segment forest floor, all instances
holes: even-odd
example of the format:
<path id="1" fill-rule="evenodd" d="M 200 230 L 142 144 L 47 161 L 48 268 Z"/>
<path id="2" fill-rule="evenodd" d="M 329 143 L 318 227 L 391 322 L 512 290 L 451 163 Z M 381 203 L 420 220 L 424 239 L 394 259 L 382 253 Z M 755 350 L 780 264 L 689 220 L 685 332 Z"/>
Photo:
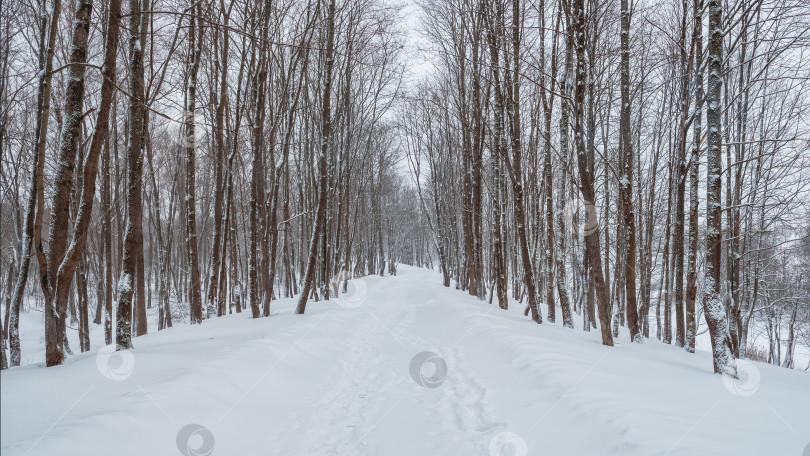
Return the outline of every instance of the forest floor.
<path id="1" fill-rule="evenodd" d="M 294 300 L 273 301 L 272 317 L 252 320 L 248 312 L 210 320 L 197 327 L 179 323 L 169 330 L 152 332 L 134 340 L 135 350 L 118 355 L 103 349 L 101 327 L 92 328 L 93 351 L 69 357 L 63 367 L 43 368 L 41 329 L 23 334 L 24 365 L 1 373 L 0 452 L 4 455 L 171 455 L 175 454 L 264 455 L 766 455 L 804 456 L 810 443 L 810 374 L 740 360 L 741 379 L 734 383 L 712 373 L 711 353 L 701 350 L 694 354 L 654 341 L 631 345 L 624 333 L 614 348 L 602 347 L 597 331 L 586 333 L 549 324 L 538 326 L 526 318 L 517 304 L 507 312 L 455 290 L 442 287 L 439 273 L 400 265 L 397 277 L 369 277 L 352 281 L 350 293 L 338 300 L 310 302 L 305 316 L 293 314 Z M 34 326 L 40 317 L 26 313 L 22 328 Z"/>

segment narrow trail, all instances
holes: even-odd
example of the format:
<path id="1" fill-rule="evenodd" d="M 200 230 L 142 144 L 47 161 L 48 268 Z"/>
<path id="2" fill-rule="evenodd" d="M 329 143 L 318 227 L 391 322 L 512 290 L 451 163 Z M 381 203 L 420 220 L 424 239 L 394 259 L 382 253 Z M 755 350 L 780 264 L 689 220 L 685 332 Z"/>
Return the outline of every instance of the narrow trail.
<path id="1" fill-rule="evenodd" d="M 621 339 L 614 349 L 601 346 L 597 335 L 546 324 L 538 326 L 522 316 L 519 304 L 507 312 L 441 284 L 438 273 L 401 266 L 399 276 L 360 278 L 351 299 L 311 302 L 306 315 L 293 315 L 294 300 L 274 301 L 272 318 L 252 320 L 245 313 L 207 321 L 200 326 L 180 326 L 136 339 L 131 364 L 110 365 L 113 371 L 129 374 L 124 379 L 110 380 L 98 366 L 98 349 L 70 358 L 65 366 L 47 369 L 37 365 L 2 372 L 2 451 L 3 455 L 106 454 L 115 447 L 118 454 L 183 454 L 176 446 L 177 431 L 191 423 L 206 427 L 214 438 L 214 455 L 473 455 L 614 454 L 618 455 L 799 454 L 809 441 L 810 375 L 757 364 L 762 379 L 756 394 L 746 397 L 735 394 L 711 373 L 708 353 L 691 355 L 653 341 L 640 346 Z M 435 361 L 412 373 L 412 359 L 421 352 L 432 352 Z M 68 442 L 94 441 L 93 448 L 66 448 Z M 18 413 L 33 408 L 38 413 Z"/>

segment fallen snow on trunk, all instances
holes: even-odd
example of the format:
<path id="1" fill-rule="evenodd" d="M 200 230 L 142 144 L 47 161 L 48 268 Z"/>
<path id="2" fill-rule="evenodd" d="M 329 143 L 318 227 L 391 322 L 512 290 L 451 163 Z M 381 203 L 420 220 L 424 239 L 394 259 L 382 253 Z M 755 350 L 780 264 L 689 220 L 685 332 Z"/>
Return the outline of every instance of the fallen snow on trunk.
<path id="1" fill-rule="evenodd" d="M 600 345 L 598 333 L 531 323 L 516 303 L 509 312 L 442 285 L 439 273 L 399 265 L 397 277 L 356 279 L 352 298 L 308 303 L 307 315 L 293 315 L 295 300 L 274 301 L 272 318 L 250 319 L 247 312 L 206 321 L 200 326 L 181 325 L 134 339 L 135 350 L 122 354 L 99 348 L 104 333 L 93 330 L 93 352 L 69 357 L 64 366 L 45 369 L 42 362 L 2 372 L 2 455 L 268 455 L 778 455 L 801 456 L 810 442 L 810 375 L 759 363 L 738 362 L 742 380 L 732 382 L 712 373 L 711 354 L 699 351 L 696 355 L 661 343 L 630 344 L 625 334 L 612 349 Z M 43 341 L 28 336 L 22 349 L 37 354 Z"/>

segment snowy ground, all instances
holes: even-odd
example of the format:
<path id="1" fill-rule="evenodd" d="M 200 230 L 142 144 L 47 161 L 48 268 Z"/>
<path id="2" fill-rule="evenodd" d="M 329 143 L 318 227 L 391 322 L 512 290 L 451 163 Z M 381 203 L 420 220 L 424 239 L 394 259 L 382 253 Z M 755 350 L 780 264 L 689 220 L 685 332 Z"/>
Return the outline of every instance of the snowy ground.
<path id="1" fill-rule="evenodd" d="M 43 368 L 41 335 L 23 337 L 25 360 L 34 364 L 2 372 L 0 451 L 4 455 L 172 455 L 177 454 L 266 455 L 768 455 L 807 456 L 810 450 L 810 393 L 810 375 L 758 363 L 741 364 L 742 379 L 732 384 L 711 373 L 711 356 L 704 351 L 693 355 L 653 340 L 645 345 L 629 344 L 625 337 L 614 349 L 601 346 L 597 334 L 532 323 L 517 309 L 506 312 L 440 284 L 438 273 L 400 266 L 398 277 L 372 277 L 355 281 L 350 298 L 309 304 L 306 316 L 294 316 L 292 300 L 273 302 L 275 316 L 251 321 L 247 313 L 207 321 L 201 326 L 182 325 L 135 339 L 136 350 L 112 355 L 99 347 L 100 328 L 93 328 L 94 350 L 68 359 L 64 367 Z"/>

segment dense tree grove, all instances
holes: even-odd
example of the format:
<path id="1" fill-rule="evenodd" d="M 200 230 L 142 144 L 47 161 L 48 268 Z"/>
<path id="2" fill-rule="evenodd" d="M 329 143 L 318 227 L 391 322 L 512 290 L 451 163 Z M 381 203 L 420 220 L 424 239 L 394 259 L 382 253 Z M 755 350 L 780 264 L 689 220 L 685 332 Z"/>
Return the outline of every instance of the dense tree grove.
<path id="1" fill-rule="evenodd" d="M 46 308 L 48 365 L 60 364 L 71 347 L 65 346 L 64 328 L 76 326 L 86 336 L 89 318 L 107 327 L 107 341 L 125 349 L 137 344 L 134 337 L 184 321 L 193 323 L 249 308 L 255 317 L 270 316 L 272 299 L 298 294 L 305 285 L 314 299 L 328 299 L 339 279 L 394 270 L 398 262 L 429 264 L 431 256 L 413 190 L 398 170 L 397 131 L 389 113 L 402 86 L 404 65 L 400 57 L 404 35 L 396 22 L 400 9 L 374 0 L 327 6 L 319 2 L 175 2 L 129 0 L 121 13 L 121 2 L 4 2 L 1 7 L 3 25 L 2 154 L 3 299 L 12 365 L 20 365 L 19 312 L 24 308 Z M 147 312 L 159 314 L 158 328 L 147 328 Z"/>
<path id="2" fill-rule="evenodd" d="M 421 30 L 432 64 L 403 105 L 400 118 L 407 155 L 445 281 L 506 308 L 510 299 L 520 301 L 536 322 L 555 321 L 560 310 L 564 326 L 573 327 L 575 315 L 584 331 L 600 328 L 604 345 L 612 345 L 622 326 L 636 342 L 653 337 L 695 352 L 696 336 L 708 330 L 715 355 L 715 371 L 735 375 L 734 358 L 752 358 L 792 367 L 797 344 L 807 348 L 810 313 L 810 289 L 807 285 L 808 176 L 810 147 L 807 87 L 810 68 L 802 60 L 810 45 L 809 4 L 800 1 L 774 2 L 765 0 L 656 2 L 560 0 L 423 0 Z M 750 342 L 761 337 L 771 345 L 767 352 Z"/>
<path id="3" fill-rule="evenodd" d="M 533 322 L 600 331 L 602 343 L 611 346 L 624 331 L 636 343 L 655 338 L 694 353 L 698 336 L 709 332 L 716 372 L 736 376 L 735 358 L 751 358 L 796 369 L 796 351 L 810 350 L 810 66 L 804 61 L 810 48 L 810 4 L 803 0 L 673 0 L 662 2 L 625 0 L 416 0 L 415 4 L 373 0 L 109 0 L 0 0 L 0 291 L 3 365 L 20 366 L 26 349 L 20 342 L 20 312 L 42 311 L 47 366 L 60 365 L 73 349 L 90 350 L 90 325 L 103 325 L 106 342 L 128 350 L 146 333 L 248 310 L 253 318 L 272 318 L 274 299 L 295 298 L 303 315 L 309 300 L 328 300 L 346 291 L 350 279 L 370 274 L 395 275 L 398 263 L 437 269 L 444 282 L 503 309 L 519 304 Z M 78 331 L 80 347 L 69 347 L 67 331 Z"/>

